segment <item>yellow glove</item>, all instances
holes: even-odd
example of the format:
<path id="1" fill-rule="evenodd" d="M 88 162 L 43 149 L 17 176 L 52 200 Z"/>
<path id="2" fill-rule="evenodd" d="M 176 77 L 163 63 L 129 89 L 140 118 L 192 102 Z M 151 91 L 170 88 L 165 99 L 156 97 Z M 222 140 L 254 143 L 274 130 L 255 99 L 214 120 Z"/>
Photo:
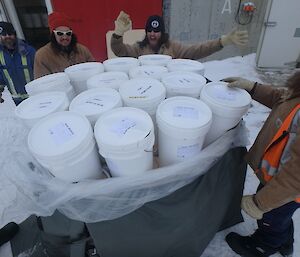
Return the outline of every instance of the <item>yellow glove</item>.
<path id="1" fill-rule="evenodd" d="M 123 36 L 125 32 L 131 29 L 132 27 L 132 23 L 129 15 L 122 11 L 121 11 L 119 15 L 115 21 L 115 28 L 114 33 L 120 36 Z"/>
<path id="2" fill-rule="evenodd" d="M 243 31 L 235 29 L 226 35 L 223 35 L 221 38 L 221 44 L 224 46 L 232 44 L 239 46 L 245 46 L 248 42 L 248 32 L 245 30 Z"/>
<path id="3" fill-rule="evenodd" d="M 259 208 L 256 204 L 254 200 L 255 195 L 247 195 L 242 197 L 241 206 L 242 210 L 243 210 L 251 217 L 255 219 L 262 219 L 263 215 L 265 212 L 259 209 Z"/>
<path id="4" fill-rule="evenodd" d="M 242 89 L 244 89 L 249 92 L 252 90 L 255 84 L 255 82 L 251 81 L 238 77 L 229 77 L 224 79 L 221 81 L 228 82 L 228 87 L 236 87 Z"/>

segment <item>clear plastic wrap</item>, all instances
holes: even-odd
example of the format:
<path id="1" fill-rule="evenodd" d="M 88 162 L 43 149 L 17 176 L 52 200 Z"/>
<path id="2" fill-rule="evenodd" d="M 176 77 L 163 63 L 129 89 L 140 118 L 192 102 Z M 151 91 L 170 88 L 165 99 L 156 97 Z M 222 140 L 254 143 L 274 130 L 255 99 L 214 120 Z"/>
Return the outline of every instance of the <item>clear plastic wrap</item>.
<path id="1" fill-rule="evenodd" d="M 20 120 L 13 116 L 7 117 L 1 116 L 0 121 L 0 148 L 1 154 L 0 163 L 1 167 L 0 180 L 0 227 L 11 221 L 20 222 L 33 214 L 40 216 L 50 216 L 57 209 L 69 218 L 90 223 L 114 219 L 132 212 L 146 203 L 163 197 L 186 185 L 207 171 L 230 148 L 238 146 L 246 146 L 248 142 L 247 131 L 242 121 L 236 128 L 229 131 L 213 143 L 201 151 L 199 155 L 188 161 L 161 168 L 151 170 L 142 175 L 131 177 L 123 177 L 98 180 L 88 180 L 75 183 L 66 182 L 50 175 L 48 171 L 39 165 L 30 154 L 27 148 L 27 136 L 28 132 Z"/>

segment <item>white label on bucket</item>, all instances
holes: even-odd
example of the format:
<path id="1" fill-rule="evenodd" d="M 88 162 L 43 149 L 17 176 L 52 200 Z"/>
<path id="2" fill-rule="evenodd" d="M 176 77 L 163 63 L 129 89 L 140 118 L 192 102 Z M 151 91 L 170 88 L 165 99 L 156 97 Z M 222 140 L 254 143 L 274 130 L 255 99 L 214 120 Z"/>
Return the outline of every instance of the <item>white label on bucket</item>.
<path id="1" fill-rule="evenodd" d="M 225 92 L 219 91 L 221 92 L 216 92 L 216 98 L 223 100 L 229 101 L 233 101 L 236 100 L 236 93 L 232 91 L 225 91 L 227 92 L 223 91 Z"/>
<path id="2" fill-rule="evenodd" d="M 111 131 L 119 135 L 124 135 L 126 134 L 128 130 L 136 126 L 136 122 L 130 119 L 126 118 L 123 119 L 117 123 L 112 126 Z"/>
<path id="3" fill-rule="evenodd" d="M 49 133 L 54 142 L 58 145 L 62 145 L 71 140 L 74 135 L 75 135 L 73 131 L 70 126 L 66 123 L 62 123 L 62 122 L 56 125 L 48 130 Z"/>
<path id="4" fill-rule="evenodd" d="M 173 116 L 175 117 L 179 117 L 193 119 L 198 119 L 199 117 L 199 111 L 192 107 L 180 106 L 178 106 L 174 108 L 173 112 Z"/>
<path id="5" fill-rule="evenodd" d="M 183 158 L 181 159 L 192 157 L 196 155 L 200 152 L 200 149 L 199 144 L 193 144 L 195 145 L 184 146 L 178 147 L 177 150 L 177 158 Z"/>
<path id="6" fill-rule="evenodd" d="M 101 107 L 105 106 L 104 105 L 104 100 L 102 98 L 98 97 L 92 97 L 88 99 L 87 99 L 85 103 L 87 104 L 94 105 Z"/>

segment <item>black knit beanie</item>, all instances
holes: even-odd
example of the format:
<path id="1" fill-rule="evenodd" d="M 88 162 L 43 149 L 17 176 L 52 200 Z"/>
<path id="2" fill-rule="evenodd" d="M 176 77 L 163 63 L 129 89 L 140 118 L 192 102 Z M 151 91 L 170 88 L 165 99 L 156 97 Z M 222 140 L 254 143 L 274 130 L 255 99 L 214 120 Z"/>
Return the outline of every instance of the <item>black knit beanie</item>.
<path id="1" fill-rule="evenodd" d="M 8 22 L 0 22 L 0 35 L 4 36 L 9 35 L 16 35 L 16 32 L 12 24 Z"/>
<path id="2" fill-rule="evenodd" d="M 148 32 L 154 31 L 155 32 L 160 32 L 164 33 L 165 31 L 165 27 L 164 22 L 162 17 L 158 15 L 152 15 L 151 17 L 150 15 L 146 23 L 145 27 L 145 31 Z"/>

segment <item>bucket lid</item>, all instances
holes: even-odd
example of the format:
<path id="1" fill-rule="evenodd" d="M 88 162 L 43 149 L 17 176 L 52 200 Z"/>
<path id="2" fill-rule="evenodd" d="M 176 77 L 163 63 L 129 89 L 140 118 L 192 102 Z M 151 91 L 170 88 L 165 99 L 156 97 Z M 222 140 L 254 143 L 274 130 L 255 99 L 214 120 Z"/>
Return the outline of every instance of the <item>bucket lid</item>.
<path id="1" fill-rule="evenodd" d="M 130 68 L 140 65 L 137 58 L 129 57 L 116 57 L 118 58 L 114 58 L 106 60 L 103 63 L 104 66 L 106 71 L 123 71 L 128 72 Z"/>
<path id="2" fill-rule="evenodd" d="M 85 145 L 90 142 L 93 134 L 91 125 L 87 118 L 74 112 L 65 111 L 51 114 L 37 122 L 30 131 L 28 137 L 28 147 L 33 154 L 39 158 L 44 159 L 50 159 L 57 158 L 61 159 L 66 158 L 73 154 L 78 154 Z"/>
<path id="3" fill-rule="evenodd" d="M 167 73 L 168 71 L 169 70 L 165 67 L 156 65 L 157 66 L 151 65 L 146 65 L 144 66 L 139 66 L 132 68 L 129 70 L 129 74 L 130 78 L 149 77 L 151 77 L 160 80 L 163 74 Z"/>
<path id="4" fill-rule="evenodd" d="M 200 99 L 211 104 L 215 107 L 221 109 L 225 116 L 226 110 L 230 111 L 243 109 L 247 110 L 251 102 L 251 97 L 247 91 L 242 89 L 236 88 L 230 88 L 226 85 L 229 83 L 218 81 L 220 82 L 211 82 L 206 84 L 202 90 L 200 95 Z"/>
<path id="5" fill-rule="evenodd" d="M 159 54 L 148 54 L 146 55 L 142 55 L 138 57 L 138 61 L 139 60 L 141 65 L 159 65 L 166 66 L 172 58 L 172 56 Z"/>
<path id="6" fill-rule="evenodd" d="M 170 129 L 182 129 L 186 132 L 187 131 L 196 131 L 208 128 L 210 127 L 212 117 L 212 113 L 209 107 L 205 103 L 200 100 L 190 97 L 180 96 L 172 97 L 165 100 L 158 106 L 156 118 L 157 118 L 158 127 L 167 127 Z"/>
<path id="7" fill-rule="evenodd" d="M 167 67 L 169 71 L 185 71 L 196 72 L 202 75 L 204 75 L 204 66 L 201 62 L 193 60 L 185 59 L 173 59 L 168 63 Z"/>
<path id="8" fill-rule="evenodd" d="M 53 89 L 54 88 L 68 85 L 69 87 L 70 80 L 67 75 L 63 72 L 58 72 L 60 73 L 55 73 L 47 75 L 44 76 L 36 79 L 30 82 L 25 85 L 26 92 L 30 95 L 35 94 L 39 92 L 46 91 L 52 91 Z"/>
<path id="9" fill-rule="evenodd" d="M 161 101 L 165 99 L 166 95 L 166 90 L 162 83 L 157 80 L 150 78 L 136 78 L 123 83 L 120 88 L 119 92 L 123 100 L 125 105 L 135 107 L 151 107 L 152 105 L 156 107 Z"/>
<path id="10" fill-rule="evenodd" d="M 22 102 L 17 106 L 15 110 L 15 114 L 22 119 L 37 119 L 45 116 L 51 113 L 58 111 L 64 110 L 68 107 L 69 101 L 67 95 L 63 92 L 54 91 L 48 92 L 41 93 L 31 96 Z"/>
<path id="11" fill-rule="evenodd" d="M 138 109 L 130 107 L 120 107 L 112 110 L 104 114 L 100 117 L 96 123 L 94 130 L 95 137 L 98 144 L 100 153 L 102 152 L 113 153 L 122 153 L 126 154 L 144 149 L 149 149 L 149 145 L 154 143 L 153 123 L 151 118 L 145 111 Z"/>
<path id="12" fill-rule="evenodd" d="M 83 63 L 77 64 L 70 66 L 64 70 L 66 74 L 70 77 L 71 80 L 82 81 L 86 80 L 92 76 L 97 74 L 100 73 L 104 72 L 104 67 L 102 63 L 98 62 L 87 62 Z"/>
<path id="13" fill-rule="evenodd" d="M 175 72 L 171 72 L 167 74 L 162 77 L 162 82 L 167 89 L 167 90 L 185 93 L 188 89 L 189 93 L 191 90 L 199 93 L 199 96 L 202 88 L 206 83 L 206 79 L 201 75 L 196 73 L 184 71 L 177 71 Z"/>
<path id="14" fill-rule="evenodd" d="M 120 86 L 120 84 L 129 79 L 127 74 L 125 72 L 117 71 L 113 71 L 109 72 L 106 72 L 93 76 L 87 80 L 87 87 L 90 88 L 97 88 L 106 87 L 113 88 L 118 90 Z"/>
<path id="15" fill-rule="evenodd" d="M 81 114 L 87 116 L 103 113 L 117 106 L 120 107 L 122 104 L 121 96 L 116 90 L 109 88 L 100 88 L 96 89 L 90 89 L 81 93 L 74 98 L 71 103 L 69 109 L 70 110 Z"/>

